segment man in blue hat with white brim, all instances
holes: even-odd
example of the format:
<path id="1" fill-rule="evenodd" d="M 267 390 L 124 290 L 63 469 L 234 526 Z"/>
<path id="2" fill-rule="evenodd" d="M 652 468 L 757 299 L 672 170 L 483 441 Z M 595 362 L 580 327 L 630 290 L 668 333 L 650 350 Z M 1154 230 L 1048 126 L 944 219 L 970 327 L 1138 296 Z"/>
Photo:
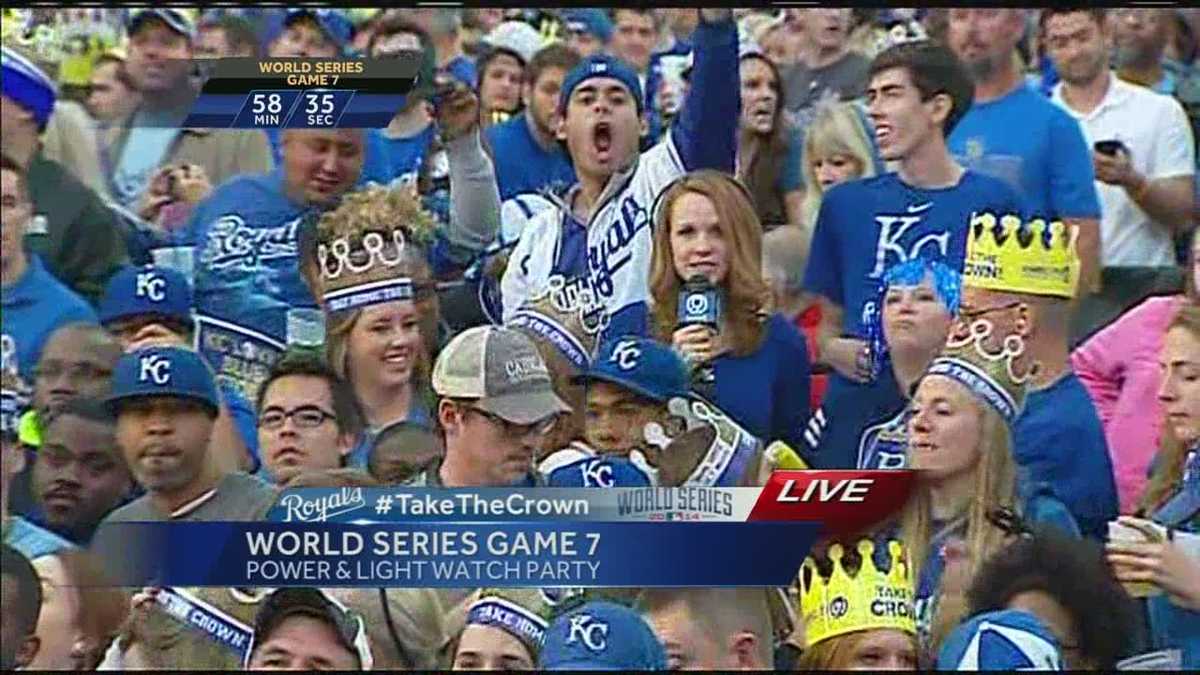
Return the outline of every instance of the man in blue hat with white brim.
<path id="1" fill-rule="evenodd" d="M 152 347 L 125 354 L 114 371 L 112 392 L 105 401 L 117 417 L 116 439 L 135 478 L 146 490 L 146 495 L 111 513 L 102 523 L 95 539 L 101 550 L 120 542 L 105 541 L 106 526 L 117 522 L 177 520 L 226 521 L 260 520 L 275 501 L 275 489 L 243 472 L 221 474 L 209 457 L 209 445 L 220 402 L 212 373 L 197 353 L 178 347 Z"/>

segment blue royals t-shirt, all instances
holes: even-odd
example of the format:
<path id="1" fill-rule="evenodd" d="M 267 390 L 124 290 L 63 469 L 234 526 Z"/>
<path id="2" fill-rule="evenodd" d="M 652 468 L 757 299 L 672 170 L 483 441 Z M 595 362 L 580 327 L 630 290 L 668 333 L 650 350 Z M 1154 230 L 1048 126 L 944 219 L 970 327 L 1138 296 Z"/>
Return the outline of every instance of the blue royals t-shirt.
<path id="1" fill-rule="evenodd" d="M 930 189 L 908 186 L 895 172 L 837 185 L 825 195 L 819 213 L 805 277 L 805 289 L 823 296 L 844 310 L 842 336 L 865 338 L 867 321 L 879 308 L 875 306 L 879 284 L 887 268 L 917 257 L 941 261 L 958 271 L 962 270 L 970 220 L 974 214 L 985 212 L 1026 215 L 1023 203 L 1012 189 L 999 180 L 968 170 L 953 187 Z M 861 434 L 871 425 L 884 422 L 902 408 L 904 400 L 889 368 L 874 383 L 857 384 L 833 372 L 823 406 L 811 417 L 803 434 L 810 462 L 820 468 L 853 468 L 858 464 Z"/>
<path id="2" fill-rule="evenodd" d="M 843 335 L 866 338 L 865 318 L 879 309 L 873 306 L 880 281 L 888 267 L 919 257 L 941 261 L 960 272 L 963 268 L 968 228 L 972 215 L 985 212 L 1026 215 L 1024 205 L 1013 189 L 998 180 L 967 170 L 955 186 L 935 189 L 920 188 L 906 185 L 895 172 L 837 185 L 825 195 L 819 212 L 805 278 L 805 289 L 825 297 L 844 310 Z"/>
<path id="3" fill-rule="evenodd" d="M 1100 218 L 1100 209 L 1090 151 L 1078 122 L 1066 112 L 1029 87 L 1022 86 L 997 100 L 972 105 L 947 139 L 949 149 L 963 165 L 973 170 L 1001 179 L 1020 192 L 1034 217 L 1059 218 Z"/>

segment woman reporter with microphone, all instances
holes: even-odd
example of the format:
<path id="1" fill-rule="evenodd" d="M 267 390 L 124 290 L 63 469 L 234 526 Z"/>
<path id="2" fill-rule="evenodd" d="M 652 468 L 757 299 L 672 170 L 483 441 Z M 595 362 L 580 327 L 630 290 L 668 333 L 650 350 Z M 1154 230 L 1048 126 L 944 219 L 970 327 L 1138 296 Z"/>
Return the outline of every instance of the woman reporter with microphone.
<path id="1" fill-rule="evenodd" d="M 772 312 L 770 289 L 761 276 L 762 227 L 745 186 L 721 172 L 704 170 L 685 175 L 665 190 L 653 212 L 656 218 L 650 278 L 653 305 L 651 320 L 656 337 L 673 345 L 694 368 L 693 387 L 766 444 L 777 439 L 798 448 L 803 423 L 809 412 L 810 363 L 803 335 L 783 316 Z"/>

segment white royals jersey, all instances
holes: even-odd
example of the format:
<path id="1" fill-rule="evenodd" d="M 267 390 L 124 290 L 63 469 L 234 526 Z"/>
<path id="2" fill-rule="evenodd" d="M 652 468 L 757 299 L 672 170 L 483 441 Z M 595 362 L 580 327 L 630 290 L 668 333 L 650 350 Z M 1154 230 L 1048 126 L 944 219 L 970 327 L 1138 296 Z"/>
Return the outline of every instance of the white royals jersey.
<path id="1" fill-rule="evenodd" d="M 585 309 L 602 308 L 610 319 L 626 308 L 649 305 L 649 274 L 652 246 L 652 209 L 657 198 L 671 182 L 683 175 L 686 170 L 671 133 L 667 133 L 662 141 L 641 155 L 631 169 L 613 176 L 598 200 L 600 205 L 586 227 L 586 236 L 571 214 L 567 202 L 538 212 L 524 227 L 501 282 L 504 322 L 528 300 L 549 289 L 561 290 Z"/>

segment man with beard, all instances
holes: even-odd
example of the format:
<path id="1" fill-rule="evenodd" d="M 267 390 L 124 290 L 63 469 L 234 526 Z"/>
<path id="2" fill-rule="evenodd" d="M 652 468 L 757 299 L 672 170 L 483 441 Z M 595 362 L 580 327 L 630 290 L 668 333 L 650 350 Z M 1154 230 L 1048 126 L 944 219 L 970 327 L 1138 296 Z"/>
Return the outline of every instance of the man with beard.
<path id="1" fill-rule="evenodd" d="M 79 545 L 87 545 L 100 520 L 130 496 L 135 484 L 116 442 L 115 431 L 116 420 L 100 401 L 88 398 L 73 398 L 47 419 L 43 445 L 37 453 L 33 469 L 33 492 L 40 516 L 35 520 L 52 531 Z"/>
<path id="2" fill-rule="evenodd" d="M 11 514 L 8 507 L 14 478 L 26 467 L 26 456 L 19 444 L 17 429 L 19 416 L 28 402 L 26 386 L 13 371 L 0 371 L 0 395 L 2 402 L 0 413 L 0 538 L 6 546 L 11 546 L 31 561 L 73 547 L 70 542 L 18 515 Z M 6 595 L 5 606 L 9 602 Z"/>
<path id="3" fill-rule="evenodd" d="M 1125 22 L 1120 12 L 1081 8 L 1043 9 L 1040 19 L 1045 46 L 1060 75 L 1061 83 L 1054 88 L 1051 100 L 1079 121 L 1091 153 L 1102 210 L 1100 226 L 1106 292 L 1082 304 L 1074 333 L 1081 336 L 1125 310 L 1131 300 L 1140 299 L 1140 293 L 1164 271 L 1174 272 L 1175 260 L 1174 238 L 1190 229 L 1194 197 L 1192 188 L 1195 171 L 1195 140 L 1183 109 L 1174 99 L 1122 80 L 1110 72 L 1107 46 L 1114 30 L 1120 33 Z M 1121 145 L 1113 152 L 1093 147 L 1103 141 L 1119 141 Z"/>
<path id="4" fill-rule="evenodd" d="M 147 494 L 110 513 L 101 523 L 91 546 L 108 565 L 125 558 L 119 553 L 123 543 L 114 524 L 133 521 L 172 521 L 258 520 L 265 515 L 276 498 L 276 489 L 242 472 L 219 473 L 209 458 L 209 443 L 218 411 L 219 400 L 211 372 L 195 352 L 175 347 L 152 347 L 123 355 L 113 375 L 113 390 L 105 402 L 116 417 L 116 440 L 131 470 Z"/>
<path id="5" fill-rule="evenodd" d="M 1076 120 L 1027 86 L 1015 58 L 1015 49 L 1026 29 L 1025 10 L 956 8 L 949 11 L 947 43 L 968 68 L 975 82 L 974 104 L 948 138 L 949 149 L 964 166 L 1004 180 L 1022 195 L 1031 213 L 1049 220 L 1061 220 L 1080 229 L 1079 251 L 1083 266 L 1082 274 L 1084 294 L 1099 290 L 1100 235 L 1099 230 L 1100 205 L 1097 199 L 1089 150 Z"/>
<path id="6" fill-rule="evenodd" d="M 688 171 L 707 168 L 733 173 L 740 100 L 738 83 L 737 32 L 729 9 L 702 9 L 701 25 L 695 32 L 695 56 L 690 93 L 678 119 L 663 141 L 639 156 L 639 139 L 647 132 L 647 118 L 638 73 L 610 55 L 586 58 L 567 75 L 559 97 L 557 138 L 566 144 L 579 183 L 566 194 L 564 203 L 538 213 L 524 229 L 500 283 L 505 322 L 530 298 L 559 283 L 566 293 L 587 299 L 585 311 L 601 310 L 609 314 L 608 335 L 647 334 L 652 206 L 669 183 Z"/>
<path id="7" fill-rule="evenodd" d="M 496 166 L 497 183 L 502 202 L 523 193 L 538 192 L 558 186 L 563 188 L 575 184 L 575 174 L 568 156 L 555 137 L 555 112 L 564 78 L 579 62 L 579 57 L 565 45 L 551 45 L 536 53 L 526 69 L 521 95 L 525 106 L 524 111 L 512 119 L 489 128 L 486 135 Z"/>
<path id="8" fill-rule="evenodd" d="M 1175 94 L 1178 83 L 1174 74 L 1164 68 L 1163 58 L 1170 34 L 1170 9 L 1138 9 L 1124 8 L 1112 11 L 1110 27 L 1116 48 L 1115 55 L 1116 75 L 1124 81 L 1149 88 L 1159 93 L 1170 96 Z"/>

